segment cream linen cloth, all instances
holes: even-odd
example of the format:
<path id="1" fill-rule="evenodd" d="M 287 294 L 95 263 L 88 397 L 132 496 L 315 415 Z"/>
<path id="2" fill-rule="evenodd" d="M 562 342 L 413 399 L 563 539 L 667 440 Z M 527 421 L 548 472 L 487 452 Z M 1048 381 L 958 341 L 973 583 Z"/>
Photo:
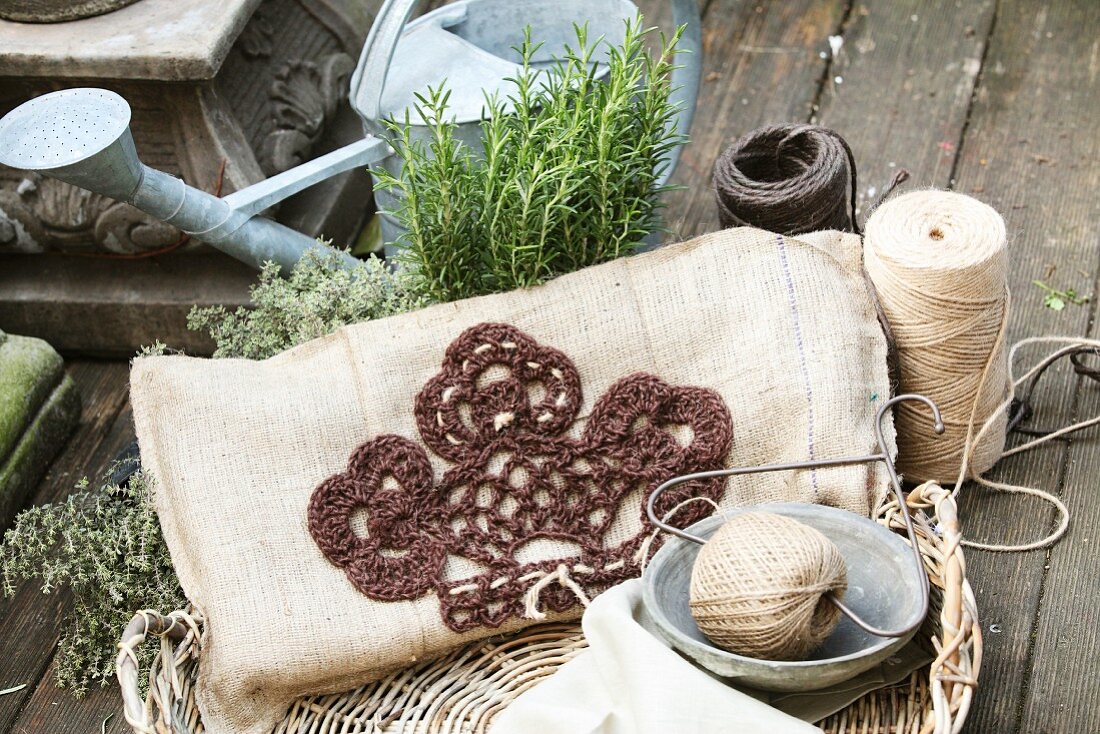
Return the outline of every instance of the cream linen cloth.
<path id="1" fill-rule="evenodd" d="M 597 597 L 585 612 L 582 624 L 590 648 L 560 668 L 558 672 L 514 701 L 496 720 L 489 734 L 699 734 L 736 732 L 740 734 L 821 734 L 819 729 L 717 680 L 678 655 L 645 626 L 651 624 L 644 614 L 641 580 L 627 581 Z"/>
<path id="2" fill-rule="evenodd" d="M 590 648 L 559 669 L 557 673 L 518 698 L 496 719 L 489 734 L 703 734 L 723 732 L 776 734 L 821 732 L 806 722 L 820 721 L 873 690 L 898 683 L 932 660 L 931 655 L 913 642 L 879 665 L 850 680 L 822 690 L 784 694 L 742 690 L 730 686 L 680 656 L 660 639 L 642 603 L 642 582 L 636 579 L 622 584 L 600 595 L 585 612 L 582 623 Z"/>

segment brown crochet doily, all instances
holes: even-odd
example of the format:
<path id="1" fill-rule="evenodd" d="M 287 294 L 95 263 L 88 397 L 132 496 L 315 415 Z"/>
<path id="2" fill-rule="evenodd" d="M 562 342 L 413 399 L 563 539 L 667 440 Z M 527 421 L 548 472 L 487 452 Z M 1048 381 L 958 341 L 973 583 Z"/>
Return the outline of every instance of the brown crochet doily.
<path id="1" fill-rule="evenodd" d="M 406 438 L 388 434 L 366 442 L 352 454 L 346 472 L 330 477 L 314 490 L 308 510 L 309 531 L 326 557 L 366 596 L 381 601 L 412 600 L 434 591 L 438 595 L 443 622 L 457 633 L 481 625 L 493 628 L 524 613 L 524 596 L 532 585 L 551 574 L 567 577 L 589 597 L 639 573 L 637 553 L 649 530 L 643 500 L 659 483 L 680 474 L 721 468 L 732 441 L 732 418 L 720 395 L 706 388 L 673 386 L 650 374 L 636 373 L 616 381 L 596 403 L 578 439 L 568 435 L 581 404 L 580 377 L 571 359 L 509 325 L 485 323 L 466 330 L 447 348 L 441 371 L 428 382 L 416 398 L 415 414 L 421 439 L 429 449 L 452 464 L 437 485 L 425 448 Z M 685 484 L 661 496 L 659 515 L 694 495 L 719 499 L 724 483 L 721 479 Z M 539 601 L 549 609 L 560 613 L 577 606 L 577 594 L 562 583 L 543 587 Z M 562 558 L 523 562 L 524 549 L 537 541 L 557 542 L 580 551 Z M 678 511 L 677 522 L 690 525 L 711 511 L 701 502 Z M 638 531 L 626 536 L 622 513 L 636 513 Z M 365 512 L 365 532 L 356 531 L 356 514 Z"/>

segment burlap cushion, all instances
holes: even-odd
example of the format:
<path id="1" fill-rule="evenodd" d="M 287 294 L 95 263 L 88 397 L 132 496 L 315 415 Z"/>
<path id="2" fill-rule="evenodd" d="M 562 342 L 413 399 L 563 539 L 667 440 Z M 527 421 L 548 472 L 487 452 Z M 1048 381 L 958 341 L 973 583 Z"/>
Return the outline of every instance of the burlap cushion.
<path id="1" fill-rule="evenodd" d="M 131 396 L 144 465 L 157 479 L 155 504 L 186 595 L 206 614 L 197 699 L 209 734 L 268 732 L 296 696 L 346 689 L 474 638 L 524 627 L 539 609 L 561 618 L 579 616 L 577 601 L 637 572 L 646 528 L 641 501 L 659 481 L 686 470 L 865 454 L 874 450 L 873 417 L 888 393 L 885 342 L 861 274 L 858 237 L 823 232 L 797 240 L 743 227 L 568 275 L 538 288 L 443 305 L 341 330 L 263 362 L 164 357 L 138 359 L 132 371 Z M 733 505 L 782 500 L 826 503 L 868 515 L 886 486 L 882 468 L 863 466 L 754 476 L 684 488 Z M 709 511 L 696 502 L 681 512 L 684 522 Z"/>

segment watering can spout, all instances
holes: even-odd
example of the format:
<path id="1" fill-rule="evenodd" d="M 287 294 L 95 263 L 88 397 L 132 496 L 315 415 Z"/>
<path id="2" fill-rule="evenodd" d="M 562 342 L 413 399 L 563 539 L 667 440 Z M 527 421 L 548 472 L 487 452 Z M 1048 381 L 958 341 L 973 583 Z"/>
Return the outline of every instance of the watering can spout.
<path id="1" fill-rule="evenodd" d="M 272 260 L 287 273 L 307 250 L 324 247 L 312 238 L 256 214 L 291 195 L 338 172 L 375 162 L 391 152 L 387 142 L 369 137 L 273 177 L 221 198 L 186 185 L 182 180 L 140 163 L 130 128 L 130 107 L 121 96 L 104 89 L 78 88 L 47 94 L 21 105 L 0 120 L 0 164 L 42 174 L 127 203 L 258 269 Z M 358 261 L 346 254 L 341 264 L 351 268 Z"/>

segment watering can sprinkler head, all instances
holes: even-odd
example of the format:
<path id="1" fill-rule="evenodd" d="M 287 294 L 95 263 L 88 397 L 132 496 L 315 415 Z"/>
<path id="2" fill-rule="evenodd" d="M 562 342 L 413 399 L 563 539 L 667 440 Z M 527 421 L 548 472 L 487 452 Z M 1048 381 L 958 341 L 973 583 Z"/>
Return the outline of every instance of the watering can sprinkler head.
<path id="1" fill-rule="evenodd" d="M 75 88 L 43 95 L 19 106 L 0 120 L 0 164 L 46 175 L 65 182 L 125 202 L 258 269 L 273 260 L 287 273 L 308 249 L 330 249 L 307 236 L 257 214 L 305 188 L 338 173 L 374 162 L 393 152 L 385 141 L 369 137 L 224 197 L 220 198 L 186 185 L 184 181 L 140 163 L 129 126 L 131 108 L 121 96 L 105 89 Z M 358 261 L 346 254 L 341 265 L 351 268 Z"/>
<path id="2" fill-rule="evenodd" d="M 0 121 L 0 163 L 10 167 L 44 174 L 76 186 L 125 201 L 137 188 L 141 180 L 142 168 L 129 127 L 130 107 L 122 97 L 108 90 L 82 88 L 65 90 L 39 97 L 17 108 Z"/>

